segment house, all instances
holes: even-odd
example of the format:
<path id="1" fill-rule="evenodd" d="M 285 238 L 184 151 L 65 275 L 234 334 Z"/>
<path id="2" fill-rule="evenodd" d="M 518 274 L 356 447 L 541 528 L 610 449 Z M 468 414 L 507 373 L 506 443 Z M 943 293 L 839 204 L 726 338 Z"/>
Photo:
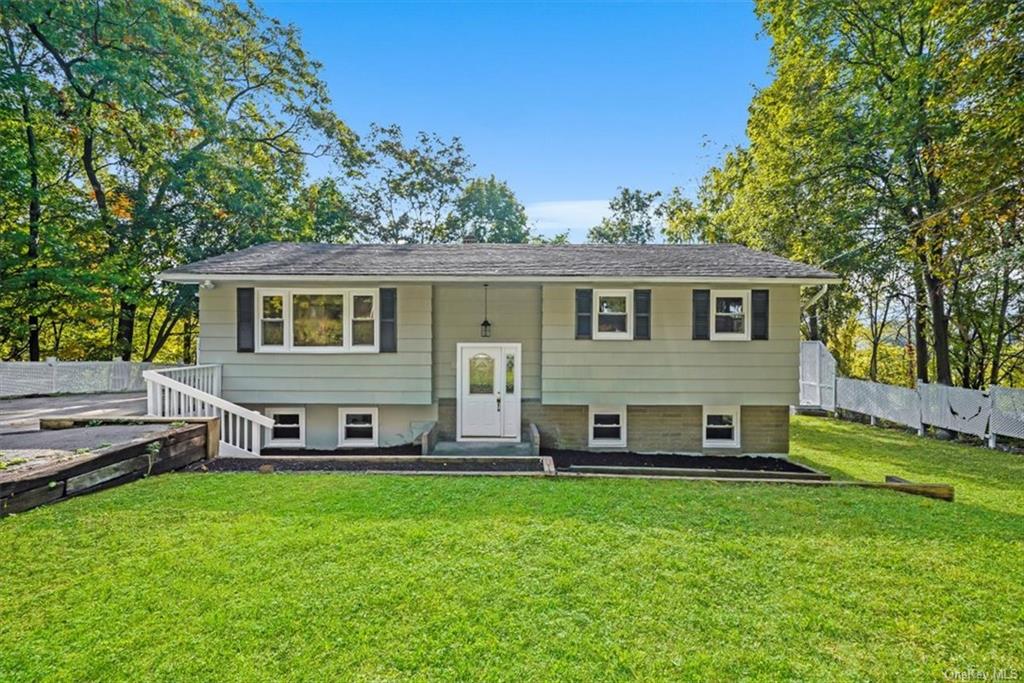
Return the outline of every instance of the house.
<path id="1" fill-rule="evenodd" d="M 183 401 L 173 390 L 191 387 L 184 395 L 219 395 L 217 406 L 231 406 L 222 436 L 252 426 L 246 438 L 224 438 L 253 454 L 264 448 L 334 449 L 383 447 L 412 442 L 432 424 L 443 441 L 519 442 L 531 424 L 536 425 L 544 448 L 671 452 L 788 453 L 789 406 L 798 403 L 801 288 L 836 282 L 832 272 L 735 245 L 357 245 L 268 243 L 172 269 L 160 275 L 164 281 L 199 284 L 199 367 L 216 368 L 216 380 L 201 380 L 184 368 L 151 391 L 151 399 Z"/>

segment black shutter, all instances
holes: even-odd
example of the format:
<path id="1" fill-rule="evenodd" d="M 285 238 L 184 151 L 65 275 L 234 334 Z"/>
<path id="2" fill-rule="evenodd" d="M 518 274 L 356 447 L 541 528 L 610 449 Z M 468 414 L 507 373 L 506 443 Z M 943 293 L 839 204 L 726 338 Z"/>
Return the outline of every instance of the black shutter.
<path id="1" fill-rule="evenodd" d="M 692 338 L 696 340 L 710 340 L 710 290 L 702 289 L 694 289 L 692 294 L 693 316 L 693 323 Z"/>
<path id="2" fill-rule="evenodd" d="M 752 340 L 767 340 L 769 329 L 769 290 L 761 289 L 751 291 L 751 297 L 752 319 L 751 336 Z"/>
<path id="3" fill-rule="evenodd" d="M 397 352 L 397 288 L 381 288 L 379 292 L 380 296 L 380 343 L 379 348 L 380 352 Z"/>
<path id="4" fill-rule="evenodd" d="M 254 352 L 255 346 L 255 313 L 254 288 L 237 288 L 236 293 L 236 344 L 237 352 Z"/>
<path id="5" fill-rule="evenodd" d="M 651 289 L 636 289 L 634 292 L 634 302 L 633 306 L 634 318 L 634 339 L 647 340 L 651 338 Z"/>
<path id="6" fill-rule="evenodd" d="M 593 289 L 575 289 L 576 316 L 576 339 L 592 339 L 593 298 Z"/>

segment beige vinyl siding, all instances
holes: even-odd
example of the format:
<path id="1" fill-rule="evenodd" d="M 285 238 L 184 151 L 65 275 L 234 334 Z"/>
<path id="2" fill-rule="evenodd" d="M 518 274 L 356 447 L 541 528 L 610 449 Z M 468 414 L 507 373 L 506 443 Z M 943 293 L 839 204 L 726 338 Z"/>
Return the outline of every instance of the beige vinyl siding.
<path id="1" fill-rule="evenodd" d="M 483 284 L 465 285 L 435 285 L 433 306 L 434 350 L 433 370 L 435 398 L 456 398 L 456 365 L 457 343 L 481 343 L 518 342 L 522 344 L 522 395 L 524 399 L 540 399 L 541 341 L 541 285 L 513 285 L 493 284 L 488 287 L 488 317 L 492 325 L 492 335 L 488 338 L 480 337 L 480 326 L 484 316 Z"/>
<path id="2" fill-rule="evenodd" d="M 652 289 L 652 340 L 575 340 L 575 285 L 550 284 L 543 287 L 543 403 L 557 405 L 791 405 L 798 401 L 800 301 L 798 285 L 757 286 L 769 289 L 769 341 L 705 341 L 692 339 L 692 289 L 717 289 L 711 285 L 646 285 L 639 283 L 631 286 Z M 755 287 L 739 284 L 716 287 L 720 289 L 750 289 Z M 607 288 L 623 288 L 618 283 Z"/>
<path id="3" fill-rule="evenodd" d="M 397 404 L 426 405 L 431 403 L 431 314 L 432 298 L 430 285 L 398 285 L 398 353 L 237 353 L 236 348 L 236 287 L 257 286 L 243 281 L 200 290 L 200 326 L 199 363 L 222 364 L 222 395 L 226 400 L 246 404 L 314 404 L 319 403 L 361 405 Z M 297 288 L 316 287 L 344 288 L 354 286 L 346 283 L 315 284 L 302 282 L 290 285 Z M 366 289 L 366 284 L 360 283 L 354 287 Z"/>

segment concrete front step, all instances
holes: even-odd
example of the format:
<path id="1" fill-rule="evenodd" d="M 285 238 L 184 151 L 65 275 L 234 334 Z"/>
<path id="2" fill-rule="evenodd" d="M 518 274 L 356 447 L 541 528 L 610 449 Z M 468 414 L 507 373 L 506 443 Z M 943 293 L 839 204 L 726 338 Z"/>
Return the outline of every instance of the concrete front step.
<path id="1" fill-rule="evenodd" d="M 535 457 L 531 453 L 531 444 L 526 441 L 512 443 L 508 442 L 482 441 L 464 442 L 443 441 L 436 444 L 431 454 L 433 456 L 459 456 L 512 457 L 516 456 Z"/>

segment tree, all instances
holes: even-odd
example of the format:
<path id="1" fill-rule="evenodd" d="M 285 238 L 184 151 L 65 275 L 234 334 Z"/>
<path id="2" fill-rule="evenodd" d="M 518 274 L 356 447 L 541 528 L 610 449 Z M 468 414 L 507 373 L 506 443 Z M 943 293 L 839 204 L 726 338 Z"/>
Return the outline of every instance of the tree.
<path id="1" fill-rule="evenodd" d="M 661 192 L 647 192 L 620 187 L 618 193 L 608 204 L 613 215 L 602 219 L 598 225 L 591 228 L 588 233 L 588 241 L 595 243 L 618 244 L 646 244 L 654 240 L 658 224 L 662 216 L 662 210 L 657 202 Z"/>
<path id="2" fill-rule="evenodd" d="M 353 186 L 355 215 L 362 239 L 372 242 L 389 243 L 403 243 L 451 242 L 459 237 L 456 204 L 472 166 L 459 139 L 444 140 L 437 135 L 419 132 L 412 147 L 406 144 L 400 126 L 381 126 L 374 124 L 365 143 L 366 156 L 356 170 L 357 179 Z"/>
<path id="3" fill-rule="evenodd" d="M 666 213 L 667 241 L 716 241 L 725 238 L 830 268 L 846 276 L 847 285 L 830 288 L 809 313 L 808 334 L 847 347 L 856 336 L 851 330 L 865 329 L 873 352 L 866 363 L 869 375 L 881 373 L 878 362 L 889 342 L 910 348 L 918 379 L 977 386 L 993 377 L 1010 378 L 1020 366 L 1023 298 L 1017 285 L 1024 277 L 1021 265 L 1024 161 L 1018 151 L 1024 136 L 1024 82 L 1015 66 L 1024 60 L 1024 7 L 1000 3 L 958 3 L 950 1 L 794 3 L 788 0 L 760 0 L 755 7 L 771 40 L 775 80 L 753 98 L 748 125 L 749 146 L 731 151 L 703 179 L 694 204 L 682 198 Z M 893 307 L 909 313 L 910 325 L 888 323 Z"/>
<path id="4" fill-rule="evenodd" d="M 528 241 L 530 244 L 541 245 L 566 245 L 570 244 L 568 231 L 564 231 L 549 237 L 543 235 L 531 233 Z"/>
<path id="5" fill-rule="evenodd" d="M 303 54 L 294 29 L 268 19 L 252 6 L 242 8 L 232 2 L 200 3 L 183 0 L 143 0 L 100 4 L 2 1 L 3 15 L 16 35 L 24 37 L 33 83 L 58 101 L 63 129 L 53 129 L 80 163 L 65 180 L 70 193 L 84 186 L 93 211 L 78 215 L 79 224 L 97 232 L 104 247 L 99 256 L 116 319 L 110 340 L 116 355 L 128 360 L 136 350 L 135 325 L 139 307 L 159 309 L 154 314 L 173 325 L 194 310 L 194 298 L 180 297 L 175 287 L 154 288 L 154 273 L 182 261 L 280 236 L 303 180 L 306 156 L 330 155 L 345 164 L 355 157 L 356 138 L 333 113 L 316 65 Z"/>
<path id="6" fill-rule="evenodd" d="M 456 219 L 463 236 L 471 236 L 478 242 L 503 243 L 526 243 L 530 236 L 525 209 L 507 184 L 492 177 L 471 180 L 464 188 L 462 194 L 456 202 Z"/>

